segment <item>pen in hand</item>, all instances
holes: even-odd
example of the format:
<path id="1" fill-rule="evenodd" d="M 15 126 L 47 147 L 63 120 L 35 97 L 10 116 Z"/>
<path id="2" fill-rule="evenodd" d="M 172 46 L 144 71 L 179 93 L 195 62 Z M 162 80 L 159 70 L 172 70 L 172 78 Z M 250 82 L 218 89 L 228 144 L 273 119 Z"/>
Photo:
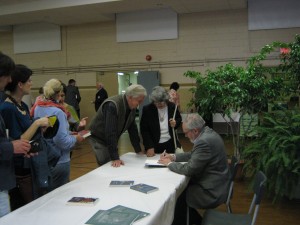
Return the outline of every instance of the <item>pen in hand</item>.
<path id="1" fill-rule="evenodd" d="M 165 149 L 164 152 L 163 151 L 162 155 L 164 158 L 167 154 Z"/>

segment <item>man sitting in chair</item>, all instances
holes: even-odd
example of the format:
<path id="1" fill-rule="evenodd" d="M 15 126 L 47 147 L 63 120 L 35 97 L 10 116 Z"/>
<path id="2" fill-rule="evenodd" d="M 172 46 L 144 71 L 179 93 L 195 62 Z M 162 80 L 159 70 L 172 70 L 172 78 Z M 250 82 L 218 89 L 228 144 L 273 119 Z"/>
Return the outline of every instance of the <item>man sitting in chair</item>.
<path id="1" fill-rule="evenodd" d="M 186 189 L 178 198 L 175 210 L 173 225 L 181 224 L 181 225 L 186 223 L 187 204 L 189 207 L 189 216 L 190 224 L 201 224 L 201 218 L 196 209 L 205 209 L 214 208 L 224 203 L 226 199 L 228 192 L 227 188 L 230 180 L 230 174 L 227 161 L 223 139 L 213 130 L 210 128 L 205 126 L 205 122 L 201 116 L 195 113 L 194 114 L 190 114 L 183 120 L 182 129 L 186 137 L 188 137 L 194 145 L 192 151 L 178 154 L 162 154 L 159 161 L 162 164 L 167 165 L 170 170 L 176 173 L 190 177 L 190 181 Z M 179 162 L 188 162 L 184 164 Z"/>

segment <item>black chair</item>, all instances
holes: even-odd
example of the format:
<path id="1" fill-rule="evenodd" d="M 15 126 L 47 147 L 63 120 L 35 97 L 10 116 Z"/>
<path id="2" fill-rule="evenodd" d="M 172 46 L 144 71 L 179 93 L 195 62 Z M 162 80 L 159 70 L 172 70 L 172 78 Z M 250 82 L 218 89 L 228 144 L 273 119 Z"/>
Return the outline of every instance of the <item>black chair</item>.
<path id="1" fill-rule="evenodd" d="M 265 183 L 267 179 L 263 172 L 259 171 L 256 175 L 255 178 L 253 190 L 254 192 L 253 200 L 252 201 L 249 209 L 248 214 L 238 214 L 223 212 L 214 209 L 208 210 L 205 211 L 202 222 L 202 225 L 253 225 L 255 224 L 258 213 L 259 208 L 262 198 L 264 190 Z"/>
<path id="2" fill-rule="evenodd" d="M 228 194 L 227 199 L 225 203 L 226 204 L 228 213 L 232 213 L 232 211 L 230 201 L 232 197 L 233 193 L 233 191 L 234 181 L 237 173 L 238 167 L 238 161 L 236 157 L 234 156 L 232 156 L 230 166 L 230 180 Z"/>

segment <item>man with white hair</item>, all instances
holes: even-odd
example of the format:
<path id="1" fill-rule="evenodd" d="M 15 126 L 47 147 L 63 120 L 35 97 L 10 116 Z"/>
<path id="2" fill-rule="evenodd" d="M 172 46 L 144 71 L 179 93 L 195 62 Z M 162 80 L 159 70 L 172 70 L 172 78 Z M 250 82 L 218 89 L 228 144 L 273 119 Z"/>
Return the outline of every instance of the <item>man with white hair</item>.
<path id="1" fill-rule="evenodd" d="M 178 154 L 162 154 L 159 162 L 168 166 L 171 171 L 190 177 L 190 181 L 186 189 L 177 200 L 173 224 L 185 224 L 186 218 L 186 205 L 190 206 L 190 224 L 201 224 L 201 217 L 195 209 L 204 209 L 215 208 L 226 201 L 229 182 L 229 171 L 223 139 L 213 130 L 205 125 L 205 122 L 199 114 L 194 113 L 187 115 L 182 124 L 182 129 L 186 137 L 188 137 L 194 145 L 192 151 Z M 179 162 L 188 162 L 183 164 Z"/>
<path id="2" fill-rule="evenodd" d="M 97 82 L 96 85 L 97 90 L 98 90 L 96 94 L 95 99 L 93 102 L 95 105 L 95 110 L 97 113 L 97 111 L 101 105 L 108 97 L 107 91 L 104 89 L 104 85 L 100 82 Z"/>
<path id="3" fill-rule="evenodd" d="M 129 134 L 132 145 L 136 153 L 143 154 L 140 144 L 140 140 L 136 123 L 135 124 L 136 109 L 144 100 L 147 94 L 146 90 L 143 86 L 135 84 L 130 86 L 126 89 L 125 94 L 118 95 L 110 97 L 104 101 L 98 110 L 90 125 L 91 135 L 89 139 L 91 145 L 95 153 L 98 165 L 100 166 L 112 160 L 112 167 L 119 167 L 125 163 L 119 158 L 118 149 L 118 141 L 121 135 L 127 130 Z"/>

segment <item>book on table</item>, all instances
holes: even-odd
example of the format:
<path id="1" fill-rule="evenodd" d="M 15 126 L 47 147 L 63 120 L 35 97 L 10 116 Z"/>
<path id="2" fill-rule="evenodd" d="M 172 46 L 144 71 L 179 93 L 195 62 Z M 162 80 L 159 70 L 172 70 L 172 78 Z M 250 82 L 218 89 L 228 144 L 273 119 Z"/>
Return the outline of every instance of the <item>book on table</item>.
<path id="1" fill-rule="evenodd" d="M 99 210 L 84 224 L 99 225 L 130 225 L 139 220 L 151 214 L 149 214 L 149 213 L 137 210 L 124 206 L 120 205 L 119 205 L 107 210 Z"/>
<path id="2" fill-rule="evenodd" d="M 91 135 L 91 131 L 89 130 L 82 130 L 77 133 L 84 138 L 86 138 L 90 136 Z"/>
<path id="3" fill-rule="evenodd" d="M 158 164 L 158 160 L 148 159 L 145 161 L 145 166 L 148 167 L 161 167 L 162 168 L 167 166 L 159 163 Z"/>
<path id="4" fill-rule="evenodd" d="M 80 205 L 93 206 L 98 202 L 99 198 L 89 197 L 72 197 L 71 199 L 67 201 L 67 204 L 70 205 Z"/>
<path id="5" fill-rule="evenodd" d="M 158 187 L 152 186 L 147 184 L 141 183 L 138 184 L 130 186 L 130 189 L 141 192 L 147 194 L 158 190 Z"/>
<path id="6" fill-rule="evenodd" d="M 134 181 L 132 180 L 113 180 L 111 181 L 109 186 L 114 187 L 130 186 L 134 184 Z"/>

